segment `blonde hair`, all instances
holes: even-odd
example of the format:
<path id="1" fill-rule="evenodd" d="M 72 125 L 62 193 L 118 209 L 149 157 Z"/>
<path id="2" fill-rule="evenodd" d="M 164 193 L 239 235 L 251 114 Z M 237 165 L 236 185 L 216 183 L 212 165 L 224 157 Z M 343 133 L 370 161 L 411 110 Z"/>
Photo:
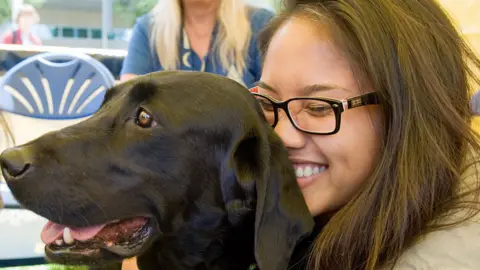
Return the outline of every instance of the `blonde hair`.
<path id="1" fill-rule="evenodd" d="M 0 149 L 2 150 L 11 146 L 15 146 L 15 140 L 11 129 L 10 128 L 7 120 L 3 113 L 0 110 L 0 129 L 3 134 L 2 135 L 4 136 L 0 136 Z"/>
<path id="2" fill-rule="evenodd" d="M 218 33 L 214 45 L 218 52 L 220 61 L 223 68 L 228 70 L 231 66 L 235 67 L 238 73 L 242 76 L 246 63 L 245 59 L 252 34 L 248 17 L 248 5 L 242 0 L 222 0 L 217 14 L 218 28 Z M 150 45 L 152 49 L 156 51 L 157 55 L 162 66 L 165 70 L 175 70 L 180 62 L 179 51 L 179 44 L 182 33 L 182 13 L 180 0 L 159 0 L 155 7 L 151 10 L 151 34 Z"/>
<path id="3" fill-rule="evenodd" d="M 32 5 L 28 4 L 23 4 L 18 11 L 16 16 L 15 20 L 18 24 L 18 21 L 20 17 L 25 15 L 33 17 L 34 23 L 38 23 L 40 21 L 40 17 L 36 9 Z"/>

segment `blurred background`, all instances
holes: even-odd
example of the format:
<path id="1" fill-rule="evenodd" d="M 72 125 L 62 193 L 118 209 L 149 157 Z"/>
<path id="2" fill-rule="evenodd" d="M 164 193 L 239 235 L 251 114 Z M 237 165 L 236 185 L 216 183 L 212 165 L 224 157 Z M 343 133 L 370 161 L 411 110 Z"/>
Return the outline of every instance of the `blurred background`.
<path id="1" fill-rule="evenodd" d="M 480 25 L 479 21 L 480 15 L 480 0 L 438 0 L 444 7 L 449 13 L 452 18 L 456 23 L 459 29 L 463 34 L 465 38 L 477 54 L 480 54 Z M 480 118 L 477 116 L 474 120 L 473 125 L 476 131 L 480 133 Z M 480 87 L 479 85 L 473 89 L 479 89 Z"/>
<path id="2" fill-rule="evenodd" d="M 0 75 L 24 58 L 39 52 L 50 51 L 74 50 L 96 56 L 106 65 L 117 79 L 130 38 L 135 19 L 151 10 L 158 0 L 21 0 L 0 0 L 0 45 L 5 45 L 0 47 Z M 459 28 L 476 51 L 480 53 L 480 26 L 478 19 L 480 12 L 480 0 L 438 0 L 446 8 L 456 22 Z M 47 48 L 23 48 L 18 46 L 7 46 L 13 41 L 4 38 L 19 28 L 16 18 L 24 4 L 31 5 L 35 9 L 37 20 L 31 25 L 31 32 L 41 44 L 23 44 L 25 47 L 29 45 L 39 45 Z M 265 7 L 275 11 L 280 9 L 281 0 L 248 0 L 249 4 Z M 5 52 L 16 52 L 16 55 L 5 56 Z"/>
<path id="3" fill-rule="evenodd" d="M 40 21 L 34 25 L 32 30 L 41 40 L 44 46 L 57 46 L 110 49 L 126 49 L 131 35 L 131 31 L 136 18 L 150 11 L 158 0 L 45 0 L 0 0 L 0 34 L 18 28 L 15 19 L 19 10 L 23 4 L 31 4 L 37 10 Z M 249 4 L 270 8 L 275 11 L 278 5 L 275 0 L 248 0 Z"/>
<path id="4" fill-rule="evenodd" d="M 53 52 L 60 52 L 68 48 L 69 52 L 73 50 L 93 56 L 105 64 L 115 77 L 118 78 L 122 63 L 136 18 L 150 11 L 158 0 L 13 0 L 0 0 L 0 50 L 0 76 L 9 69 L 22 60 L 36 53 L 48 51 Z M 19 28 L 18 17 L 24 13 L 29 17 L 37 17 L 28 22 L 31 23 L 30 32 L 36 42 L 23 42 L 22 46 L 8 46 L 13 43 L 19 44 L 18 40 L 13 40 L 12 35 Z M 270 9 L 276 11 L 280 6 L 278 0 L 247 0 L 250 4 Z M 25 5 L 33 7 L 34 11 L 28 10 L 22 13 L 22 9 Z M 29 45 L 37 45 L 45 48 L 25 48 Z M 14 52 L 9 54 L 5 55 L 5 52 Z"/>
<path id="5" fill-rule="evenodd" d="M 116 80 L 118 80 L 136 18 L 150 11 L 158 0 L 0 0 L 0 77 L 20 62 L 35 55 L 46 52 L 77 52 L 89 55 L 102 63 L 110 72 Z M 438 0 L 445 8 L 451 16 L 466 39 L 475 51 L 480 54 L 480 0 Z M 281 9 L 280 0 L 247 0 L 250 4 L 267 8 L 277 12 Z M 67 268 L 50 265 L 20 266 L 4 268 L 4 269 L 87 269 L 85 268 Z M 0 215 L 0 223 L 16 219 L 20 220 L 19 216 L 14 217 L 14 211 L 1 210 Z M 22 23 L 24 27 L 30 27 L 31 36 L 27 39 L 15 34 Z M 478 116 L 473 123 L 477 131 L 480 131 L 480 121 Z M 34 252 L 43 253 L 43 244 L 37 244 Z M 0 252 L 7 247 L 0 242 Z"/>

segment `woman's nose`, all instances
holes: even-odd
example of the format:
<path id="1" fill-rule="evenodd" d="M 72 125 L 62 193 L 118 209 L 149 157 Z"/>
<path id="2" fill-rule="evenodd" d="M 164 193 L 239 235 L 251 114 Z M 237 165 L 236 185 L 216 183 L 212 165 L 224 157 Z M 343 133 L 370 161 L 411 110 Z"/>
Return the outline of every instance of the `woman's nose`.
<path id="1" fill-rule="evenodd" d="M 287 148 L 301 148 L 305 146 L 306 140 L 306 134 L 293 126 L 293 124 L 285 113 L 279 111 L 279 116 L 278 121 L 274 129 L 277 134 L 283 141 L 283 142 Z"/>

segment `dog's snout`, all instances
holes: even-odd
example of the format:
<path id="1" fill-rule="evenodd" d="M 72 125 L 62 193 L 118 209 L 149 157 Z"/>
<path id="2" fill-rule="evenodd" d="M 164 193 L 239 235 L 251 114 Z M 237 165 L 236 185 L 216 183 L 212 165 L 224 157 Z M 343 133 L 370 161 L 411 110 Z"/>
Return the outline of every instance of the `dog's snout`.
<path id="1" fill-rule="evenodd" d="M 2 168 L 2 172 L 4 177 L 7 181 L 11 180 L 14 178 L 20 177 L 24 174 L 30 169 L 31 165 L 28 159 L 28 153 L 20 148 L 11 148 L 2 152 L 0 156 L 0 164 Z"/>

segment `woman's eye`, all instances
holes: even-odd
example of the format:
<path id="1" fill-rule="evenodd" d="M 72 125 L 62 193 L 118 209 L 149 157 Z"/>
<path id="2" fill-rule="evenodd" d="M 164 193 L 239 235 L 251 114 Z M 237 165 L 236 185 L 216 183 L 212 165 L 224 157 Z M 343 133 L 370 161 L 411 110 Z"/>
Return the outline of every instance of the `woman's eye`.
<path id="1" fill-rule="evenodd" d="M 149 128 L 153 127 L 157 125 L 157 123 L 153 118 L 153 117 L 149 112 L 142 108 L 138 111 L 137 116 L 135 122 L 137 125 L 143 128 Z"/>
<path id="2" fill-rule="evenodd" d="M 329 105 L 320 105 L 322 106 L 315 105 L 311 105 L 313 106 L 309 106 L 308 111 L 312 114 L 313 114 L 317 116 L 327 116 L 333 113 L 333 108 Z"/>

